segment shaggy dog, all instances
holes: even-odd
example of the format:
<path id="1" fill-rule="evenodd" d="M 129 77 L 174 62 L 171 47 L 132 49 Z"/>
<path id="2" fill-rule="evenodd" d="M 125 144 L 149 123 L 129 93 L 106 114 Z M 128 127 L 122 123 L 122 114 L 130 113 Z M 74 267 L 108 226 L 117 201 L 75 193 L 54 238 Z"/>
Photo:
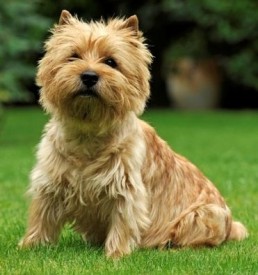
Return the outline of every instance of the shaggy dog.
<path id="1" fill-rule="evenodd" d="M 37 163 L 32 172 L 29 192 L 32 197 L 27 231 L 20 243 L 21 248 L 55 242 L 64 224 L 69 223 L 89 242 L 105 246 L 106 255 L 115 258 L 128 254 L 136 247 L 197 246 L 201 245 L 216 246 L 229 239 L 241 240 L 247 236 L 247 231 L 241 223 L 232 221 L 231 213 L 224 200 L 216 188 L 196 167 L 183 157 L 173 152 L 148 124 L 137 118 L 143 112 L 150 93 L 149 84 L 150 77 L 149 66 L 153 58 L 147 47 L 142 33 L 138 28 L 138 20 L 136 16 L 132 16 L 127 19 L 112 18 L 107 23 L 103 21 L 86 23 L 74 17 L 67 11 L 62 11 L 59 22 L 52 31 L 52 35 L 45 45 L 46 52 L 39 64 L 37 82 L 41 89 L 40 103 L 51 116 L 38 148 Z"/>

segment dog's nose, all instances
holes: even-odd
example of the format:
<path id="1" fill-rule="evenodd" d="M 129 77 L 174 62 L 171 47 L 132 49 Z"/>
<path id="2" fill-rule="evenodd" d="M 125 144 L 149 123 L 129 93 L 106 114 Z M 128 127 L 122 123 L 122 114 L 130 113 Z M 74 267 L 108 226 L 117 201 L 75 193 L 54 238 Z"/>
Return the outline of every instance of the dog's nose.
<path id="1" fill-rule="evenodd" d="M 84 85 L 88 87 L 86 88 L 90 88 L 92 87 L 98 82 L 99 76 L 93 71 L 86 71 L 82 73 L 80 77 Z"/>

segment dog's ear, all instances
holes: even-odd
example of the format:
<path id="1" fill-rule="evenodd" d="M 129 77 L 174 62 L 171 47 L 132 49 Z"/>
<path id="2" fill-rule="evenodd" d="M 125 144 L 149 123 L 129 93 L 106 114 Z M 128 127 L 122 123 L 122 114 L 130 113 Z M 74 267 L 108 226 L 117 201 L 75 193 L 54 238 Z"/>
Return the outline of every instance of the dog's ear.
<path id="1" fill-rule="evenodd" d="M 63 25 L 71 23 L 70 22 L 70 21 L 73 17 L 70 13 L 70 12 L 66 10 L 62 10 L 59 20 L 59 25 Z"/>
<path id="2" fill-rule="evenodd" d="M 138 34 L 139 30 L 139 23 L 138 19 L 136 15 L 133 15 L 131 16 L 127 19 L 124 21 L 124 28 L 128 28 L 134 31 L 136 35 Z"/>

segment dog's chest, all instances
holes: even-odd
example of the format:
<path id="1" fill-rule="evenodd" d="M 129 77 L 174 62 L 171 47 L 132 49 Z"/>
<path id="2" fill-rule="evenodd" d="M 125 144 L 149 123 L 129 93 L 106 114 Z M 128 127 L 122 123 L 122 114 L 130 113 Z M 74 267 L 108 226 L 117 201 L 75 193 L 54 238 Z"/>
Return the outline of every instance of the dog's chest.
<path id="1" fill-rule="evenodd" d="M 111 210 L 114 199 L 117 196 L 119 187 L 123 181 L 123 173 L 119 164 L 119 160 L 113 156 L 107 156 L 104 158 L 99 158 L 92 160 L 85 160 L 79 163 L 78 160 L 71 162 L 71 158 L 66 164 L 67 168 L 61 177 L 63 179 L 60 187 L 63 189 L 64 202 L 68 211 L 77 212 L 83 211 L 91 213 L 89 215 L 94 217 L 98 216 L 102 217 L 102 212 L 108 209 Z"/>
<path id="2" fill-rule="evenodd" d="M 122 197 L 126 198 L 130 189 L 137 189 L 139 184 L 141 183 L 140 170 L 143 160 L 145 149 L 142 139 L 135 143 L 134 138 L 123 140 L 123 142 L 114 142 L 110 144 L 105 143 L 105 146 L 102 145 L 98 147 L 94 146 L 96 153 L 92 149 L 88 149 L 90 145 L 84 142 L 83 147 L 81 143 L 77 144 L 74 140 L 67 142 L 54 142 L 48 137 L 41 145 L 40 150 L 44 159 L 43 163 L 47 163 L 44 167 L 51 179 L 50 182 L 54 183 L 51 188 L 53 189 L 58 188 L 62 198 L 64 207 L 69 216 L 80 216 L 83 212 L 87 219 L 96 219 L 106 220 L 112 211 L 114 203 L 117 199 Z M 57 190 L 52 190 L 55 195 Z M 46 147 L 50 147 L 46 153 Z M 93 151 L 93 155 L 88 153 Z"/>

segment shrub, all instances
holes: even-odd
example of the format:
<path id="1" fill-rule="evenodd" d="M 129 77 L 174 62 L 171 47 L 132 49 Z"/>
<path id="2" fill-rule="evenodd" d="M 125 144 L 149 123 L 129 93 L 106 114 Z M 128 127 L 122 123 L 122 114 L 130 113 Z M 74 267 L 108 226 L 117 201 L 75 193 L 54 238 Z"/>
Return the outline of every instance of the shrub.
<path id="1" fill-rule="evenodd" d="M 26 85 L 30 84 L 34 76 L 36 64 L 34 64 L 35 56 L 40 50 L 42 37 L 46 32 L 50 24 L 48 19 L 38 14 L 36 1 L 30 1 L 10 0 L 1 3 L 0 16 L 0 39 L 3 43 L 0 43 L 0 103 L 13 101 L 17 102 L 30 100 L 31 97 L 26 88 Z"/>

